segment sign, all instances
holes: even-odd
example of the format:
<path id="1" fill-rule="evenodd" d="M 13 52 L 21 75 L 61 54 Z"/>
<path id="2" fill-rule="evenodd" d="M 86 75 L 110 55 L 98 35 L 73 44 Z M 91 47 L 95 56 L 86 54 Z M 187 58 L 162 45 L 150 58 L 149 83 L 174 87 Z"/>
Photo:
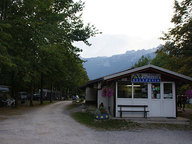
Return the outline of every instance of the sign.
<path id="1" fill-rule="evenodd" d="M 133 74 L 131 77 L 131 82 L 148 83 L 160 83 L 161 79 L 161 78 L 160 74 L 145 73 L 139 73 L 137 74 Z"/>

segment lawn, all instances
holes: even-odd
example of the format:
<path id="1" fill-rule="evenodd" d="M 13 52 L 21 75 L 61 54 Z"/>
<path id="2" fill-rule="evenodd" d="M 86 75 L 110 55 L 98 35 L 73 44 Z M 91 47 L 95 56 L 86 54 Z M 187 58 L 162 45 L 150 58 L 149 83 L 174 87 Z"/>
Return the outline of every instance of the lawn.
<path id="1" fill-rule="evenodd" d="M 124 130 L 131 129 L 133 130 L 139 127 L 140 125 L 137 123 L 129 121 L 118 119 L 101 120 L 95 120 L 94 118 L 94 114 L 88 113 L 78 112 L 74 112 L 76 113 L 72 113 L 71 116 L 77 121 L 89 127 L 101 130 Z"/>
<path id="2" fill-rule="evenodd" d="M 178 116 L 181 117 L 183 117 L 189 119 L 192 123 L 192 113 L 180 112 L 178 112 Z"/>
<path id="3" fill-rule="evenodd" d="M 71 110 L 80 106 L 82 104 L 72 103 L 68 105 L 67 104 L 66 110 Z"/>
<path id="4" fill-rule="evenodd" d="M 192 130 L 192 124 L 188 125 L 176 124 L 164 124 L 158 123 L 160 124 L 154 123 L 143 123 L 141 124 L 123 119 L 117 119 L 101 120 L 97 120 L 94 118 L 94 114 L 88 113 L 78 112 L 76 112 L 71 114 L 72 118 L 73 118 L 80 123 L 92 128 L 100 130 L 131 130 L 148 129 L 160 129 L 177 130 Z"/>
<path id="5" fill-rule="evenodd" d="M 186 108 L 187 107 L 191 109 L 192 109 L 192 104 L 187 104 Z"/>

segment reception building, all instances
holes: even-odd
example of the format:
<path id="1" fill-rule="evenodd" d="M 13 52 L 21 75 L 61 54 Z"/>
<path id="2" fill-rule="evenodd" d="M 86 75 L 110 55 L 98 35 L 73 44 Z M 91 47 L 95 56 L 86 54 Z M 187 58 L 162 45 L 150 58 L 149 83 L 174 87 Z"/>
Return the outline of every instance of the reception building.
<path id="1" fill-rule="evenodd" d="M 102 103 L 107 111 L 114 117 L 172 117 L 176 117 L 177 106 L 176 105 L 176 94 L 177 84 L 182 84 L 186 83 L 188 84 L 192 84 L 192 78 L 169 70 L 159 67 L 152 65 L 147 65 L 141 67 L 130 69 L 117 73 L 109 75 L 93 80 L 89 81 L 85 86 L 86 94 L 85 99 L 86 97 L 86 102 L 90 102 L 94 103 L 98 106 Z"/>

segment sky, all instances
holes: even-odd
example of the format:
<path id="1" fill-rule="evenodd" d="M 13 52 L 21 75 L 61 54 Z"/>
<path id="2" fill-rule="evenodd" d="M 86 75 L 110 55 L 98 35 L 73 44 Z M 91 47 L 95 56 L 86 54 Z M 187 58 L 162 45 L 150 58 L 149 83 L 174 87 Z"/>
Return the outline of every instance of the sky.
<path id="1" fill-rule="evenodd" d="M 87 40 L 93 45 L 88 46 L 80 42 L 73 44 L 83 50 L 80 54 L 81 57 L 87 58 L 101 56 L 110 56 L 124 53 L 129 50 L 149 49 L 154 48 L 164 43 L 159 38 L 163 36 L 162 32 L 167 32 L 169 28 L 173 27 L 173 24 L 170 22 L 174 12 L 173 6 L 174 4 L 174 0 L 82 0 L 85 4 L 82 18 L 85 24 L 89 23 L 94 25 L 103 34 L 99 34 Z"/>

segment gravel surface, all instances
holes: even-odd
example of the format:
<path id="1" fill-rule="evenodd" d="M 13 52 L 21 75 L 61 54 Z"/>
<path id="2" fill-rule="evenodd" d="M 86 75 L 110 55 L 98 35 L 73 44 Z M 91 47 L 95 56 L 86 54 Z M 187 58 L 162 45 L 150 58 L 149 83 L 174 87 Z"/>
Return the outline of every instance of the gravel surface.
<path id="1" fill-rule="evenodd" d="M 35 110 L 24 114 L 10 117 L 8 119 L 0 121 L 0 144 L 105 144 L 165 144 L 187 144 L 192 143 L 192 131 L 181 131 L 159 130 L 154 129 L 152 130 L 128 131 L 98 131 L 88 128 L 85 126 L 80 124 L 72 119 L 67 113 L 64 107 L 71 102 L 67 101 L 64 101 L 62 102 L 58 102 Z"/>

